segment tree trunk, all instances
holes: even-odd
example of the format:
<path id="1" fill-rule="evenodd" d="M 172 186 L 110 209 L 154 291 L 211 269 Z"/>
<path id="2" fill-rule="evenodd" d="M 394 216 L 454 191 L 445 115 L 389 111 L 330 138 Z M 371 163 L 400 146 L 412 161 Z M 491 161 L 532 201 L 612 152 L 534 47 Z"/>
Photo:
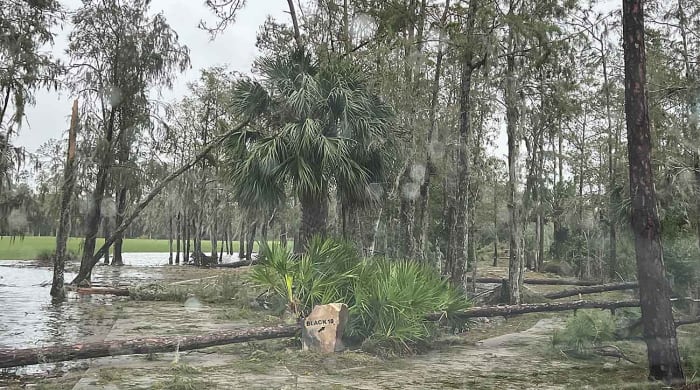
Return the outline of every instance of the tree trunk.
<path id="1" fill-rule="evenodd" d="M 182 217 L 180 222 L 179 222 L 182 235 L 183 243 L 183 262 L 187 262 L 189 258 L 190 254 L 190 236 L 191 232 L 190 227 L 187 221 L 189 216 L 187 208 L 186 207 L 182 213 L 178 212 L 178 215 Z M 177 261 L 176 264 L 180 264 Z"/>
<path id="2" fill-rule="evenodd" d="M 177 222 L 176 250 L 175 264 L 180 264 L 181 241 L 182 237 L 182 227 L 183 223 L 182 214 L 179 210 L 176 218 Z M 187 257 L 183 255 L 183 261 L 187 263 Z"/>
<path id="3" fill-rule="evenodd" d="M 245 259 L 246 250 L 245 249 L 246 247 L 245 242 L 246 244 L 245 237 L 245 219 L 242 219 L 240 228 L 239 237 L 239 251 L 238 256 L 240 260 Z"/>
<path id="4" fill-rule="evenodd" d="M 217 214 L 218 213 L 214 212 L 214 218 L 213 225 L 210 229 L 211 252 L 211 257 L 216 259 L 218 256 L 217 250 L 218 246 L 218 227 Z"/>
<path id="5" fill-rule="evenodd" d="M 173 252 L 173 220 L 174 218 L 171 213 L 169 216 L 168 223 L 169 229 L 168 227 L 169 248 L 169 265 L 173 265 L 173 259 L 174 261 Z M 179 253 L 179 249 L 178 247 L 178 251 Z"/>
<path id="6" fill-rule="evenodd" d="M 515 70 L 515 54 L 507 54 L 507 60 L 505 90 L 506 112 L 508 140 L 508 169 L 509 173 L 508 190 L 509 230 L 510 235 L 509 266 L 509 300 L 511 304 L 519 304 L 521 300 L 520 292 L 523 276 L 523 265 L 521 249 L 520 204 L 517 194 L 519 147 L 521 139 L 519 128 L 519 112 Z M 515 37 L 511 27 L 509 34 L 509 52 L 513 53 L 515 49 Z"/>
<path id="7" fill-rule="evenodd" d="M 109 218 L 110 217 L 107 216 L 103 217 L 102 226 L 104 239 L 106 240 L 110 234 L 109 231 L 110 229 Z M 104 262 L 105 266 L 110 264 L 110 255 L 109 251 L 105 251 L 104 258 Z"/>
<path id="8" fill-rule="evenodd" d="M 599 285 L 601 282 L 593 281 L 588 281 L 573 279 L 556 279 L 534 278 L 530 278 L 526 279 L 523 279 L 522 284 L 545 285 L 564 285 L 587 286 L 592 286 Z M 476 280 L 477 283 L 484 283 L 501 284 L 508 280 L 504 278 L 492 277 L 478 277 Z M 472 277 L 467 277 L 468 281 L 472 281 Z"/>
<path id="9" fill-rule="evenodd" d="M 294 253 L 303 253 L 310 239 L 315 236 L 325 236 L 328 212 L 328 200 L 325 194 L 300 194 L 301 214 L 301 224 L 299 230 L 298 240 L 294 244 Z"/>
<path id="10" fill-rule="evenodd" d="M 61 301 L 65 299 L 64 278 L 65 260 L 67 249 L 67 241 L 70 234 L 71 226 L 70 219 L 71 201 L 74 190 L 76 177 L 75 172 L 75 164 L 76 136 L 78 124 L 78 101 L 74 100 L 72 109 L 71 122 L 69 133 L 69 138 L 66 162 L 64 170 L 64 177 L 61 198 L 61 205 L 59 221 L 56 237 L 56 251 L 53 260 L 54 264 L 52 285 L 50 293 L 54 300 Z"/>
<path id="11" fill-rule="evenodd" d="M 544 294 L 544 297 L 550 299 L 556 299 L 573 296 L 584 294 L 600 293 L 601 292 L 614 291 L 632 289 L 638 288 L 638 282 L 628 282 L 626 283 L 604 284 L 602 285 L 586 286 L 555 292 L 548 293 Z"/>
<path id="12" fill-rule="evenodd" d="M 254 242 L 258 223 L 257 218 L 253 223 L 248 235 L 247 245 L 245 257 L 248 261 L 252 261 L 252 255 L 254 247 Z"/>
<path id="13" fill-rule="evenodd" d="M 668 384 L 684 384 L 684 379 L 678 347 L 670 299 L 670 286 L 665 274 L 660 236 L 660 227 L 651 161 L 651 138 L 646 90 L 646 68 L 643 7 L 642 0 L 630 0 L 623 2 L 623 31 L 625 74 L 625 105 L 628 145 L 630 192 L 632 207 L 632 228 L 635 238 L 635 248 L 644 334 L 647 347 L 650 377 L 663 381 Z"/>
<path id="14" fill-rule="evenodd" d="M 101 221 L 101 209 L 108 178 L 112 163 L 112 144 L 114 131 L 115 111 L 112 109 L 105 131 L 105 137 L 99 141 L 103 149 L 99 151 L 101 157 L 99 161 L 95 187 L 92 194 L 88 213 L 85 222 L 85 237 L 83 245 L 83 251 L 79 273 L 80 277 L 80 282 L 90 282 L 92 269 L 102 256 L 104 251 L 98 256 L 95 255 L 96 240 L 100 219 Z M 109 245 L 105 248 L 109 249 Z M 97 261 L 93 260 L 97 257 Z"/>
<path id="15" fill-rule="evenodd" d="M 115 225 L 118 226 L 122 223 L 124 219 L 124 215 L 126 208 L 126 202 L 128 194 L 128 190 L 124 184 L 118 192 L 117 201 L 117 209 L 115 221 Z M 123 251 L 123 233 L 116 236 L 114 244 L 114 250 L 112 262 L 112 265 L 119 266 L 123 266 L 124 264 L 122 255 Z M 120 161 L 124 162 L 129 159 L 127 156 L 126 159 L 120 158 Z"/>
<path id="16" fill-rule="evenodd" d="M 0 350 L 0 368 L 5 368 L 37 364 L 102 357 L 138 354 L 146 354 L 181 351 L 206 348 L 212 346 L 278 338 L 295 337 L 300 329 L 300 325 L 282 325 L 278 326 L 228 330 L 204 335 L 152 337 L 128 340 L 116 340 L 100 342 L 84 343 L 67 346 L 56 346 L 37 348 Z"/>

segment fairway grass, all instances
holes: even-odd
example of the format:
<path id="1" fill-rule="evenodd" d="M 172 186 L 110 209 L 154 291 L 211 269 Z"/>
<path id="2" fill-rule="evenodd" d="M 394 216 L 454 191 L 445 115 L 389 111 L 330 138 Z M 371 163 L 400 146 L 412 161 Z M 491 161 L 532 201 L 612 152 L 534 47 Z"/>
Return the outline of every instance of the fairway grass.
<path id="1" fill-rule="evenodd" d="M 18 237 L 13 240 L 9 237 L 5 236 L 0 236 L 0 260 L 29 260 L 36 259 L 39 254 L 43 252 L 52 251 L 55 249 L 55 237 L 44 236 L 40 237 L 32 236 L 28 236 L 23 239 Z M 158 253 L 165 253 L 169 252 L 169 240 L 163 239 L 124 239 L 123 252 Z M 81 252 L 83 239 L 74 237 L 69 239 L 68 244 L 68 249 L 77 253 Z M 206 253 L 211 253 L 211 245 L 210 241 L 202 241 L 202 251 Z M 238 242 L 233 242 L 234 252 L 238 252 L 239 247 Z M 97 239 L 97 249 L 103 244 L 104 239 Z M 254 249 L 256 252 L 258 247 L 256 242 Z M 173 248 L 175 248 L 175 242 L 173 242 Z"/>

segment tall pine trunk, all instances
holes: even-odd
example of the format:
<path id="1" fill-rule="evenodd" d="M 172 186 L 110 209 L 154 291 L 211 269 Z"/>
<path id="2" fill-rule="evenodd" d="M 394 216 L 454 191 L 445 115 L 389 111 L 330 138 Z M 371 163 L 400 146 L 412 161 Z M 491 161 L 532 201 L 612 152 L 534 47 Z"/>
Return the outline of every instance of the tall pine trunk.
<path id="1" fill-rule="evenodd" d="M 105 129 L 105 137 L 100 140 L 99 153 L 101 157 L 99 160 L 95 186 L 90 200 L 91 202 L 85 222 L 85 237 L 83 245 L 83 251 L 79 275 L 84 275 L 81 282 L 90 282 L 97 236 L 99 225 L 101 218 L 101 209 L 108 178 L 112 163 L 112 144 L 114 132 L 114 124 L 116 112 L 113 107 L 110 113 L 109 119 Z"/>
<path id="2" fill-rule="evenodd" d="M 73 103 L 67 155 L 64 171 L 64 177 L 61 198 L 61 205 L 59 221 L 56 237 L 56 250 L 54 260 L 54 264 L 52 285 L 50 293 L 54 300 L 61 301 L 65 299 L 64 278 L 65 260 L 67 248 L 67 241 L 70 234 L 71 226 L 70 220 L 71 202 L 75 185 L 75 164 L 76 136 L 78 124 L 78 102 L 76 99 Z"/>
<path id="3" fill-rule="evenodd" d="M 521 298 L 520 294 L 523 276 L 523 264 L 521 243 L 522 239 L 520 212 L 520 203 L 517 192 L 518 180 L 518 162 L 521 138 L 519 128 L 519 105 L 516 87 L 515 63 L 516 59 L 513 53 L 515 49 L 515 37 L 511 27 L 509 35 L 509 43 L 507 59 L 505 87 L 505 95 L 508 143 L 508 170 L 509 174 L 508 189 L 509 231 L 510 235 L 509 266 L 509 300 L 511 304 L 521 304 Z"/>
<path id="4" fill-rule="evenodd" d="M 661 241 L 659 221 L 651 160 L 651 137 L 646 86 L 646 69 L 643 0 L 628 0 L 623 2 L 623 31 L 625 74 L 625 108 L 628 144 L 630 191 L 632 211 L 631 225 L 635 238 L 635 246 L 644 336 L 647 346 L 650 377 L 671 384 L 683 383 L 684 379 L 678 347 L 670 297 L 670 286 L 665 274 Z"/>

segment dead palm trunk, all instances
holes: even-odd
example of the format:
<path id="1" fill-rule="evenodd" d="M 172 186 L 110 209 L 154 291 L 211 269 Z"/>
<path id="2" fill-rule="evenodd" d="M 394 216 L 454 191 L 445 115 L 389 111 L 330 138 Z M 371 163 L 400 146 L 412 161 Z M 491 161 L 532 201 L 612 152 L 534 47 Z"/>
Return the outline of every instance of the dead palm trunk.
<path id="1" fill-rule="evenodd" d="M 630 190 L 632 209 L 632 228 L 635 238 L 635 246 L 643 325 L 648 357 L 650 377 L 663 381 L 668 384 L 681 384 L 685 382 L 678 347 L 670 299 L 670 286 L 665 274 L 660 236 L 660 227 L 651 161 L 651 137 L 646 87 L 646 69 L 643 0 L 630 0 L 623 2 L 623 30 L 625 77 L 625 107 L 628 143 Z"/>

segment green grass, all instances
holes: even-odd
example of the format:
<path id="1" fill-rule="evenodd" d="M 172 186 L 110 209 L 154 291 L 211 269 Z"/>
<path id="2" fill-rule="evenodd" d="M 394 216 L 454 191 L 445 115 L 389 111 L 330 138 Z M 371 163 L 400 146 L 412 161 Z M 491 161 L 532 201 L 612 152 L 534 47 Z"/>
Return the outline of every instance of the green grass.
<path id="1" fill-rule="evenodd" d="M 51 251 L 55 250 L 55 237 L 47 236 L 28 236 L 23 239 L 17 238 L 12 242 L 9 236 L 0 236 L 0 260 L 34 260 L 43 251 Z M 125 239 L 123 247 L 124 252 L 144 252 L 148 253 L 169 252 L 169 241 L 164 239 Z M 68 244 L 68 249 L 80 254 L 81 252 L 83 238 L 70 238 Z M 208 241 L 202 241 L 202 250 L 206 253 L 211 252 L 211 243 Z M 237 252 L 239 247 L 237 242 L 234 241 L 234 251 Z M 98 248 L 104 241 L 104 239 L 98 239 L 97 244 Z M 257 253 L 258 246 L 256 241 L 254 249 Z"/>

